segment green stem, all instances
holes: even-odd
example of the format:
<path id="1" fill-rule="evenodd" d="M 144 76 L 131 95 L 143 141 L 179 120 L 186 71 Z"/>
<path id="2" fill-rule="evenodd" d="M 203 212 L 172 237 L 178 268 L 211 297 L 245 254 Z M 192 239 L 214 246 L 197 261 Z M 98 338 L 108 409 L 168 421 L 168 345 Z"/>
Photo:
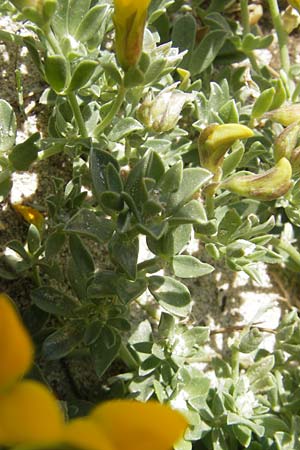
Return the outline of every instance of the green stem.
<path id="1" fill-rule="evenodd" d="M 82 116 L 80 108 L 77 101 L 76 95 L 74 92 L 70 92 L 67 96 L 68 99 L 74 115 L 76 123 L 78 127 L 81 137 L 86 138 L 88 137 L 88 134 L 84 120 Z"/>
<path id="2" fill-rule="evenodd" d="M 248 0 L 242 0 L 240 1 L 241 9 L 241 21 L 243 29 L 243 34 L 245 35 L 249 33 L 250 33 L 249 13 L 248 6 Z"/>
<path id="3" fill-rule="evenodd" d="M 296 250 L 294 246 L 288 242 L 282 239 L 281 240 L 277 239 L 274 239 L 273 242 L 276 246 L 277 248 L 282 250 L 286 252 L 295 263 L 300 267 L 300 253 Z"/>
<path id="4" fill-rule="evenodd" d="M 60 45 L 50 27 L 51 26 L 45 26 L 43 30 L 46 38 L 51 47 L 55 54 L 61 55 L 64 56 L 64 55 L 60 46 Z"/>
<path id="5" fill-rule="evenodd" d="M 279 6 L 278 8 L 277 0 L 268 0 L 268 2 L 272 19 L 278 39 L 280 54 L 281 64 L 283 69 L 286 73 L 288 75 L 289 70 L 290 66 L 290 62 L 288 50 L 288 35 L 284 29 L 280 15 Z"/>
<path id="6" fill-rule="evenodd" d="M 239 375 L 239 350 L 234 346 L 233 345 L 232 352 L 232 378 L 234 383 L 236 383 L 238 381 Z"/>
<path id="7" fill-rule="evenodd" d="M 138 363 L 128 349 L 127 346 L 122 343 L 119 351 L 119 356 L 122 360 L 127 366 L 130 370 L 134 370 L 134 371 L 138 369 L 139 365 Z"/>
<path id="8" fill-rule="evenodd" d="M 109 112 L 95 129 L 94 132 L 94 137 L 99 138 L 105 129 L 106 127 L 110 125 L 115 116 L 118 112 L 123 102 L 126 92 L 125 86 L 121 85 L 119 89 L 119 92 L 113 103 L 111 108 Z"/>
<path id="9" fill-rule="evenodd" d="M 38 287 L 42 286 L 41 278 L 40 277 L 39 269 L 36 264 L 35 266 L 34 264 L 32 271 L 32 276 L 35 283 Z"/>

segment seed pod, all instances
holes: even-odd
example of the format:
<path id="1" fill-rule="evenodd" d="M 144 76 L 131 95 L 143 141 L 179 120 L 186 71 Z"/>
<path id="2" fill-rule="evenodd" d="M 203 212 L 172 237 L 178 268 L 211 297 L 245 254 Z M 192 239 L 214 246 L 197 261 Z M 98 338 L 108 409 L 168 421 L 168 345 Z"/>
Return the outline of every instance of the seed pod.
<path id="1" fill-rule="evenodd" d="M 287 158 L 281 158 L 272 169 L 260 174 L 238 175 L 233 176 L 221 183 L 220 188 L 229 190 L 229 191 L 240 195 L 244 197 L 265 201 L 270 201 L 280 197 L 288 191 L 291 185 L 292 169 L 291 165 Z"/>
<path id="2" fill-rule="evenodd" d="M 211 124 L 203 130 L 199 137 L 198 144 L 199 155 L 201 166 L 210 170 L 214 173 L 216 173 L 223 163 L 224 157 L 227 151 L 237 139 L 245 139 L 253 136 L 253 131 L 249 128 L 243 125 L 237 124 Z"/>

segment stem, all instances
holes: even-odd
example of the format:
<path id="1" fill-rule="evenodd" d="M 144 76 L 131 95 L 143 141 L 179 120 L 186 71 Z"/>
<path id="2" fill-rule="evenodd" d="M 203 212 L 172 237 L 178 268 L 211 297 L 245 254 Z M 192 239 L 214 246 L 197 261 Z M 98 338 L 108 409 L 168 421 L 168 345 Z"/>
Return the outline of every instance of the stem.
<path id="1" fill-rule="evenodd" d="M 277 36 L 280 50 L 280 54 L 281 64 L 283 69 L 286 73 L 288 75 L 289 70 L 290 66 L 290 62 L 287 43 L 288 41 L 288 35 L 284 29 L 283 26 L 280 15 L 280 12 L 278 7 L 277 0 L 268 0 L 268 2 L 272 19 Z"/>
<path id="2" fill-rule="evenodd" d="M 244 35 L 250 33 L 249 13 L 248 6 L 248 0 L 242 0 L 240 1 L 241 11 L 241 21 Z"/>
<path id="3" fill-rule="evenodd" d="M 74 92 L 70 92 L 67 96 L 68 99 L 74 115 L 75 120 L 79 130 L 81 137 L 86 138 L 88 137 L 88 134 L 84 120 L 82 116 L 80 108 L 78 104 L 76 95 Z"/>
<path id="4" fill-rule="evenodd" d="M 122 360 L 127 366 L 130 370 L 137 370 L 139 366 L 138 362 L 137 362 L 131 353 L 128 349 L 127 346 L 122 343 L 119 351 L 119 356 Z"/>
<path id="5" fill-rule="evenodd" d="M 64 55 L 60 46 L 60 45 L 50 27 L 51 26 L 47 26 L 43 28 L 44 33 L 47 40 L 55 54 L 61 55 L 64 56 Z"/>
<path id="6" fill-rule="evenodd" d="M 35 283 L 38 287 L 42 286 L 41 278 L 40 277 L 39 269 L 36 264 L 35 266 L 34 264 L 32 271 L 32 276 Z"/>
<path id="7" fill-rule="evenodd" d="M 95 128 L 94 133 L 95 138 L 99 138 L 101 134 L 102 134 L 106 127 L 110 125 L 115 116 L 118 112 L 123 102 L 125 96 L 126 90 L 124 86 L 120 84 L 119 92 L 113 103 L 111 108 L 107 115 L 104 118 L 100 124 Z"/>
<path id="8" fill-rule="evenodd" d="M 237 382 L 239 377 L 239 350 L 234 346 L 233 345 L 232 352 L 232 376 L 233 382 Z"/>
<path id="9" fill-rule="evenodd" d="M 300 267 L 300 255 L 298 251 L 288 242 L 284 240 L 275 239 L 274 241 L 276 241 L 274 243 L 277 247 L 278 248 L 286 252 L 295 263 Z"/>

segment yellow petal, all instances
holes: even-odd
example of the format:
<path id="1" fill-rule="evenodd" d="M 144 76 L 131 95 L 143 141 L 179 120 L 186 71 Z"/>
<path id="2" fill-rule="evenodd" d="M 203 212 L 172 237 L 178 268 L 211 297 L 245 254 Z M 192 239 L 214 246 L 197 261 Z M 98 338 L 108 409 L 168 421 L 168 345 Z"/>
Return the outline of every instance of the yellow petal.
<path id="1" fill-rule="evenodd" d="M 37 210 L 31 207 L 20 204 L 12 204 L 13 208 L 19 213 L 20 213 L 27 222 L 34 225 L 40 230 L 42 229 L 44 221 L 44 218 L 42 214 Z"/>
<path id="2" fill-rule="evenodd" d="M 116 19 L 117 21 L 120 20 L 122 24 L 123 23 L 131 16 L 134 14 L 139 14 L 147 10 L 151 0 L 114 0 L 114 7 Z"/>
<path id="3" fill-rule="evenodd" d="M 87 419 L 75 419 L 66 425 L 64 432 L 63 443 L 86 450 L 115 450 L 111 443 L 103 432 L 100 426 L 91 420 Z"/>
<path id="4" fill-rule="evenodd" d="M 26 380 L 16 384 L 10 391 L 0 394 L 0 445 L 9 446 L 20 444 L 43 444 L 56 443 L 61 440 L 63 428 L 63 415 L 55 398 L 47 388 L 38 382 Z"/>
<path id="5" fill-rule="evenodd" d="M 32 363 L 33 357 L 33 346 L 30 338 L 18 315 L 16 310 L 11 300 L 6 294 L 2 293 L 0 296 L 0 377 L 0 391 L 4 389 L 15 382 L 25 374 L 29 369 Z"/>
<path id="6" fill-rule="evenodd" d="M 97 422 L 105 432 L 107 436 L 117 450 L 170 450 L 173 444 L 181 438 L 187 426 L 187 420 L 178 412 L 173 410 L 169 407 L 152 401 L 145 403 L 129 400 L 114 400 L 102 404 L 94 409 L 91 414 L 91 418 Z"/>

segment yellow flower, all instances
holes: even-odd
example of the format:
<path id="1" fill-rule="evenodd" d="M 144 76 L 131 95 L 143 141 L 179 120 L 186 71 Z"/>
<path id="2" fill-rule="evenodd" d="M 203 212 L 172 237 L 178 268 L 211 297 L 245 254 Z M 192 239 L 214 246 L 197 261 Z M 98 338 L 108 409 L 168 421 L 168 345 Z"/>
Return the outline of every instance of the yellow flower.
<path id="1" fill-rule="evenodd" d="M 90 416 L 92 420 L 99 424 L 116 450 L 169 450 L 175 442 L 182 438 L 184 432 L 187 426 L 186 419 L 179 413 L 166 406 L 153 401 L 143 403 L 132 400 L 113 400 L 100 405 L 93 410 Z"/>
<path id="2" fill-rule="evenodd" d="M 18 383 L 10 390 L 0 394 L 0 445 L 11 446 L 19 444 L 45 444 L 58 442 L 62 439 L 63 427 L 63 415 L 55 398 L 47 388 L 38 382 L 27 380 Z"/>
<path id="3" fill-rule="evenodd" d="M 175 442 L 181 438 L 187 426 L 186 419 L 179 413 L 164 405 L 154 402 L 142 403 L 131 400 L 115 400 L 104 403 L 96 407 L 88 417 L 73 420 L 65 425 L 59 405 L 52 393 L 43 385 L 32 380 L 17 381 L 30 367 L 33 357 L 33 349 L 31 341 L 11 301 L 7 295 L 0 293 L 0 446 L 30 445 L 37 446 L 57 446 L 64 444 L 84 450 L 152 450 L 169 450 Z"/>
<path id="4" fill-rule="evenodd" d="M 148 7 L 150 3 L 150 0 L 114 0 L 114 12 L 113 19 L 115 27 L 115 31 L 116 35 L 115 39 L 115 43 L 117 58 L 124 71 L 138 63 L 142 50 L 144 30 Z"/>
<path id="5" fill-rule="evenodd" d="M 18 381 L 29 369 L 32 363 L 34 354 L 32 342 L 11 300 L 6 294 L 2 293 L 0 297 L 0 411 L 0 445 L 8 446 L 23 443 L 38 443 L 56 440 L 61 437 L 63 421 L 62 414 L 56 400 L 49 390 L 41 384 L 33 381 Z"/>
<path id="6" fill-rule="evenodd" d="M 0 377 L 0 392 L 14 383 L 24 375 L 29 369 L 32 363 L 33 357 L 33 345 L 14 307 L 12 302 L 8 296 L 2 293 L 0 296 Z"/>
<path id="7" fill-rule="evenodd" d="M 37 210 L 31 207 L 20 204 L 12 204 L 13 208 L 19 213 L 20 213 L 27 222 L 34 225 L 40 230 L 42 229 L 44 221 L 44 218 L 42 214 Z"/>

